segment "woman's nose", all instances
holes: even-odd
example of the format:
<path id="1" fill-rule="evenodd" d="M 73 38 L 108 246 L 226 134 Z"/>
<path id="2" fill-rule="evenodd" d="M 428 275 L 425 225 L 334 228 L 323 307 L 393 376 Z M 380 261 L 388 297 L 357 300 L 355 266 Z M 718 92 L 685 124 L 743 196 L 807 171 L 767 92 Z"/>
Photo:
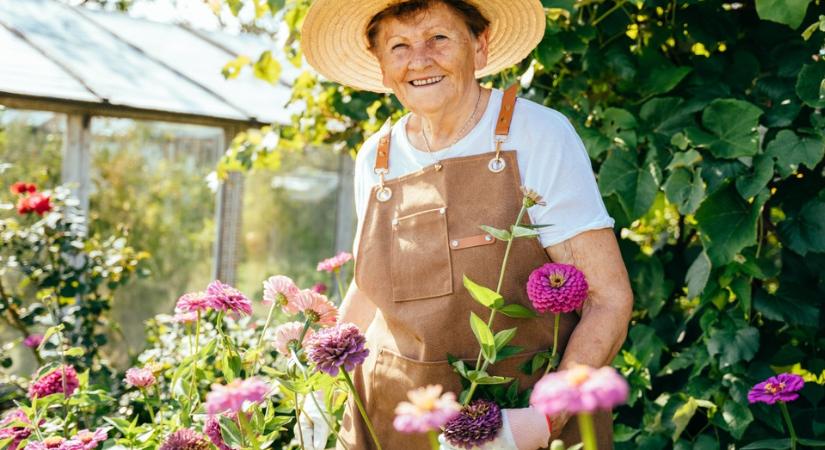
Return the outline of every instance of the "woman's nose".
<path id="1" fill-rule="evenodd" d="M 408 66 L 409 70 L 418 70 L 426 68 L 432 63 L 431 52 L 432 49 L 428 46 L 426 42 L 420 42 L 412 45 L 410 59 Z"/>

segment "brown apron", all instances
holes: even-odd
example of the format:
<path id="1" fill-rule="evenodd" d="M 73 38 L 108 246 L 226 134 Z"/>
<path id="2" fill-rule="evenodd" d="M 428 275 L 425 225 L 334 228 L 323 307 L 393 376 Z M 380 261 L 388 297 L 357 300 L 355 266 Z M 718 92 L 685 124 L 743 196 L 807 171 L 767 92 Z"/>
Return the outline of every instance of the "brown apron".
<path id="1" fill-rule="evenodd" d="M 376 315 L 366 333 L 370 356 L 354 373 L 354 380 L 384 450 L 430 449 L 426 436 L 403 434 L 393 430 L 394 409 L 409 390 L 429 384 L 440 384 L 457 395 L 461 389 L 460 378 L 446 361 L 448 353 L 474 364 L 479 349 L 469 323 L 471 310 L 486 321 L 490 312 L 471 298 L 461 281 L 464 275 L 484 286 L 496 288 L 506 244 L 484 233 L 478 226 L 487 225 L 506 230 L 515 221 L 521 206 L 520 177 L 515 150 L 500 151 L 500 143 L 494 152 L 442 160 L 440 171 L 434 165 L 385 182 L 382 175 L 388 170 L 390 135 L 380 139 L 376 161 L 376 172 L 381 173 L 381 184 L 372 189 L 356 251 L 355 278 L 357 286 L 377 307 Z M 536 319 L 514 319 L 498 314 L 493 325 L 493 332 L 518 326 L 518 333 L 511 344 L 525 348 L 522 354 L 497 363 L 489 370 L 492 374 L 517 377 L 521 389 L 532 387 L 542 373 L 528 377 L 517 368 L 536 353 L 551 348 L 553 340 L 553 316 L 548 314 Z M 513 244 L 501 293 L 506 300 L 530 307 L 525 287 L 530 272 L 550 260 L 537 239 L 516 239 Z M 348 401 L 340 436 L 350 449 L 373 449 L 374 445 L 353 401 Z M 508 136 L 517 90 L 512 88 L 505 93 L 496 129 L 496 141 L 501 142 Z M 600 449 L 612 449 L 612 417 L 608 411 L 595 416 Z M 573 313 L 561 315 L 558 347 L 561 353 L 579 318 Z M 560 435 L 556 431 L 552 435 L 570 445 L 580 441 L 577 423 L 573 417 Z"/>

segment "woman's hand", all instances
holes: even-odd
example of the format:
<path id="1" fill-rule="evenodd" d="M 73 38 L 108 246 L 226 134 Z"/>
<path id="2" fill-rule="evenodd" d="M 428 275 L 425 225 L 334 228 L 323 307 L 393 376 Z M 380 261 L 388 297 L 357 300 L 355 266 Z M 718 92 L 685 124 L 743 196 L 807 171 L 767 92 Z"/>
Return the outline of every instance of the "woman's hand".
<path id="1" fill-rule="evenodd" d="M 473 450 L 535 450 L 546 447 L 549 440 L 550 435 L 545 416 L 532 408 L 520 408 L 516 409 L 502 409 L 502 427 L 495 439 L 479 447 L 474 447 Z M 461 450 L 450 445 L 442 433 L 439 437 L 440 450 Z"/>

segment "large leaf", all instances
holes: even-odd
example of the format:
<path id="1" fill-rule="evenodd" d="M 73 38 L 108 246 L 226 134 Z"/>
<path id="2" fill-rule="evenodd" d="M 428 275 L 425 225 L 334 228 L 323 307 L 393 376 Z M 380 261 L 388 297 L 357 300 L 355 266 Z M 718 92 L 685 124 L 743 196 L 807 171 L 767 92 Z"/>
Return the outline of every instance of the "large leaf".
<path id="1" fill-rule="evenodd" d="M 799 73 L 795 88 L 797 94 L 802 101 L 809 106 L 816 108 L 820 108 L 825 107 L 825 63 L 820 62 L 813 64 L 805 65 Z"/>
<path id="2" fill-rule="evenodd" d="M 805 16 L 810 0 L 756 0 L 756 9 L 758 14 L 761 19 L 775 22 L 787 25 L 796 30 L 801 24 Z"/>
<path id="3" fill-rule="evenodd" d="M 790 448 L 790 438 L 783 438 L 781 439 L 774 439 L 762 440 L 754 442 L 745 446 L 741 447 L 741 450 L 784 450 Z"/>
<path id="4" fill-rule="evenodd" d="M 496 348 L 494 335 L 490 329 L 484 321 L 478 317 L 475 313 L 471 312 L 470 321 L 471 328 L 481 348 L 482 353 L 487 360 L 491 362 L 495 360 L 496 356 Z"/>
<path id="5" fill-rule="evenodd" d="M 688 129 L 688 134 L 692 141 L 701 146 L 708 148 L 713 155 L 720 158 L 732 158 L 756 155 L 759 150 L 758 119 L 762 114 L 762 110 L 753 104 L 740 100 L 730 99 L 716 99 L 704 111 L 702 117 L 703 126 L 711 133 L 706 133 L 694 128 Z"/>
<path id="6" fill-rule="evenodd" d="M 486 307 L 495 309 L 500 308 L 504 303 L 504 298 L 493 290 L 474 282 L 465 275 L 463 278 L 463 284 L 473 298 L 482 305 Z"/>
<path id="7" fill-rule="evenodd" d="M 623 209 L 631 219 L 635 219 L 645 214 L 653 203 L 658 189 L 657 179 L 659 172 L 654 162 L 646 162 L 639 165 L 636 152 L 618 149 L 612 149 L 608 155 L 599 172 L 598 183 L 601 190 L 604 195 L 616 193 Z"/>
<path id="8" fill-rule="evenodd" d="M 727 264 L 744 248 L 756 243 L 756 225 L 759 214 L 766 198 L 757 198 L 750 204 L 739 195 L 733 184 L 729 183 L 706 198 L 697 211 L 695 216 L 701 233 L 702 242 L 713 266 L 721 266 Z"/>
<path id="9" fill-rule="evenodd" d="M 759 155 L 754 158 L 752 172 L 736 179 L 736 188 L 743 198 L 750 198 L 758 194 L 768 183 L 772 178 L 774 174 L 774 164 L 773 159 L 766 155 Z"/>
<path id="10" fill-rule="evenodd" d="M 753 416 L 749 408 L 729 398 L 722 406 L 721 417 L 731 434 L 737 439 L 741 439 L 745 431 L 753 420 Z"/>
<path id="11" fill-rule="evenodd" d="M 765 154 L 775 160 L 777 172 L 784 178 L 792 174 L 803 164 L 809 168 L 812 169 L 820 162 L 825 154 L 825 140 L 819 136 L 804 136 L 800 138 L 792 130 L 781 130 L 777 135 L 766 147 Z"/>
<path id="12" fill-rule="evenodd" d="M 696 210 L 704 198 L 706 185 L 701 176 L 701 167 L 695 170 L 686 168 L 678 168 L 673 171 L 664 184 L 664 190 L 668 200 L 676 205 L 681 214 L 691 214 Z"/>
<path id="13" fill-rule="evenodd" d="M 686 281 L 688 289 L 687 298 L 694 298 L 702 293 L 707 283 L 711 270 L 712 265 L 705 251 L 702 251 L 697 257 L 688 269 L 686 276 Z"/>
<path id="14" fill-rule="evenodd" d="M 689 126 L 694 124 L 693 114 L 698 109 L 695 107 L 688 107 L 682 98 L 674 97 L 666 97 L 662 98 L 655 98 L 648 101 L 642 106 L 639 116 L 644 122 L 644 126 L 656 133 L 660 133 L 669 137 Z"/>
<path id="15" fill-rule="evenodd" d="M 693 69 L 688 67 L 664 66 L 662 67 L 656 67 L 643 72 L 645 75 L 640 81 L 639 89 L 644 96 L 651 96 L 661 94 L 668 92 L 678 85 Z"/>
<path id="16" fill-rule="evenodd" d="M 513 318 L 532 318 L 537 317 L 537 313 L 533 310 L 518 304 L 510 304 L 501 307 L 498 311 L 507 316 Z"/>
<path id="17" fill-rule="evenodd" d="M 825 252 L 825 190 L 818 197 L 809 201 L 796 213 L 791 215 L 785 220 L 779 224 L 780 235 L 784 243 L 794 251 L 804 256 L 809 252 Z"/>
<path id="18" fill-rule="evenodd" d="M 740 361 L 748 361 L 752 359 L 759 347 L 759 331 L 753 327 L 745 327 L 740 329 L 713 329 L 707 341 L 707 347 L 708 351 L 711 356 L 719 355 L 719 365 L 721 369 L 732 365 Z"/>

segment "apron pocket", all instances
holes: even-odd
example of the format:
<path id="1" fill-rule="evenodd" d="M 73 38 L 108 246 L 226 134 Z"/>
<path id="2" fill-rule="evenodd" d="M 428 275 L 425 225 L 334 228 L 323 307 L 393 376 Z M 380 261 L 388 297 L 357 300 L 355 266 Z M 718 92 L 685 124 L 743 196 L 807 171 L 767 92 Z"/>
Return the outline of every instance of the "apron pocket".
<path id="1" fill-rule="evenodd" d="M 447 295 L 453 292 L 453 279 L 447 227 L 446 207 L 423 211 L 394 219 L 392 226 L 393 233 L 390 251 L 391 280 L 393 301 L 400 302 L 424 299 Z"/>

